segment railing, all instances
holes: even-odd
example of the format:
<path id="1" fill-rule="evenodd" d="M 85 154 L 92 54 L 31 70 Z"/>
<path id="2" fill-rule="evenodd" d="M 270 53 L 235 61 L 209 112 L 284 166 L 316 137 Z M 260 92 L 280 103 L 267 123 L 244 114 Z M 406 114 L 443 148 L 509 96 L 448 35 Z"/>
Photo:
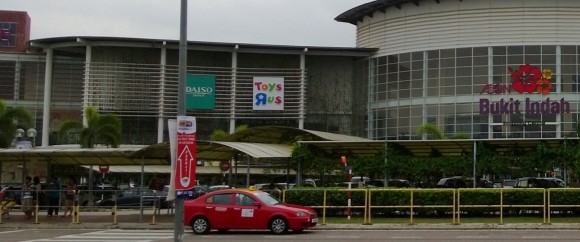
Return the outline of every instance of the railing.
<path id="1" fill-rule="evenodd" d="M 580 199 L 580 188 L 564 188 L 544 189 L 540 188 L 512 189 L 495 188 L 435 189 L 393 189 L 389 188 L 355 189 L 306 189 L 294 188 L 291 192 L 321 192 L 323 202 L 319 205 L 308 205 L 309 208 L 322 209 L 322 225 L 326 224 L 327 208 L 341 208 L 345 209 L 358 208 L 364 208 L 363 224 L 372 224 L 374 212 L 381 209 L 388 210 L 396 210 L 401 214 L 406 214 L 409 218 L 409 224 L 413 224 L 419 210 L 424 209 L 440 210 L 445 215 L 451 215 L 451 224 L 461 224 L 461 215 L 468 213 L 476 209 L 484 210 L 493 215 L 497 215 L 499 219 L 499 224 L 504 224 L 504 210 L 514 210 L 522 212 L 533 212 L 533 214 L 541 214 L 543 224 L 551 224 L 551 215 L 559 209 L 568 211 L 572 208 L 576 208 L 580 213 L 580 200 L 564 201 L 556 202 L 552 194 L 563 191 L 577 193 Z M 327 203 L 328 192 L 363 192 L 365 196 L 363 205 L 334 206 Z M 506 202 L 505 198 L 524 191 L 530 193 L 535 198 L 533 202 L 528 201 Z M 465 201 L 464 197 L 474 193 L 486 194 L 487 198 L 491 197 L 493 201 L 488 203 L 482 203 L 473 199 Z M 388 201 L 387 204 L 378 202 L 377 196 L 383 196 L 399 199 L 395 201 Z M 287 189 L 282 196 L 285 202 L 288 198 Z M 438 199 L 433 199 L 433 193 L 438 194 Z"/>
<path id="2" fill-rule="evenodd" d="M 173 207 L 171 202 L 165 201 L 165 197 L 160 196 L 155 192 L 152 194 L 146 194 L 145 198 L 141 200 L 143 193 L 139 193 L 137 197 L 137 204 L 122 205 L 116 204 L 121 190 L 92 190 L 92 194 L 109 194 L 101 196 L 92 196 L 96 200 L 92 201 L 88 201 L 89 190 L 75 190 L 72 199 L 67 202 L 66 191 L 62 190 L 43 190 L 37 193 L 33 191 L 36 195 L 32 202 L 31 213 L 35 224 L 42 222 L 55 222 L 62 223 L 65 219 L 55 219 L 49 220 L 45 218 L 50 214 L 56 217 L 60 213 L 61 217 L 65 217 L 64 214 L 71 218 L 68 221 L 72 224 L 79 224 L 85 220 L 92 222 L 96 221 L 103 222 L 109 219 L 113 225 L 119 224 L 119 215 L 123 216 L 125 222 L 129 221 L 133 222 L 138 218 L 138 222 L 149 221 L 153 225 L 158 223 L 162 208 L 167 210 L 167 215 L 173 215 Z M 0 224 L 9 221 L 12 216 L 28 215 L 23 211 L 22 190 L 12 190 L 10 195 L 5 197 L 6 202 L 1 204 L 0 209 L 1 213 L 0 220 Z M 103 205 L 95 204 L 98 199 L 105 199 Z M 54 197 L 54 193 L 59 194 Z M 42 211 L 46 213 L 41 215 Z"/>

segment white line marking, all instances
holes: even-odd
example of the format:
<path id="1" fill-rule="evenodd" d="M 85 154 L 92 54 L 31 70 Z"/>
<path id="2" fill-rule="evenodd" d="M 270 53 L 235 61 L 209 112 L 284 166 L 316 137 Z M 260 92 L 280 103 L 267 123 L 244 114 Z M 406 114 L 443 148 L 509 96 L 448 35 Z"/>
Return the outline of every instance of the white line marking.
<path id="1" fill-rule="evenodd" d="M 25 231 L 26 230 L 15 230 L 11 231 L 4 231 L 0 232 L 0 234 L 11 233 L 13 233 Z"/>
<path id="2" fill-rule="evenodd" d="M 556 239 L 560 237 L 557 236 L 522 236 L 523 239 Z"/>

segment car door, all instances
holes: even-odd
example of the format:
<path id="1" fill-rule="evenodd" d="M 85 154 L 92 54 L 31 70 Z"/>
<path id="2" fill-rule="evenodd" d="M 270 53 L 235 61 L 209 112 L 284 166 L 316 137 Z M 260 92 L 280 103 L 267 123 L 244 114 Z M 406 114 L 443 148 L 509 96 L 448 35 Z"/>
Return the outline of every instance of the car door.
<path id="1" fill-rule="evenodd" d="M 206 199 L 206 204 L 205 211 L 210 221 L 211 226 L 214 228 L 233 228 L 234 224 L 233 222 L 235 213 L 233 209 L 233 204 L 232 202 L 234 193 L 228 192 L 226 193 L 217 193 L 211 196 Z"/>
<path id="2" fill-rule="evenodd" d="M 243 193 L 236 193 L 235 198 L 234 212 L 233 216 L 234 224 L 234 228 L 241 229 L 264 229 L 263 224 L 259 223 L 259 218 L 262 217 L 259 207 L 254 204 L 256 201 L 251 197 Z"/>

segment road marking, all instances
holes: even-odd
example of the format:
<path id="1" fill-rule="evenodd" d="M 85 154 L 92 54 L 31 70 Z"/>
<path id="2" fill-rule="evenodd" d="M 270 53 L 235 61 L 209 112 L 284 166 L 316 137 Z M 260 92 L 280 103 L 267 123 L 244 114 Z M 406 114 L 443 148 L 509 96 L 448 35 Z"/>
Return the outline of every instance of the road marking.
<path id="1" fill-rule="evenodd" d="M 4 231 L 0 232 L 0 234 L 11 233 L 13 233 L 25 231 L 26 230 L 15 230 L 11 231 Z"/>
<path id="2" fill-rule="evenodd" d="M 522 236 L 523 239 L 557 239 L 560 237 L 556 236 Z"/>
<path id="3" fill-rule="evenodd" d="M 390 238 L 395 239 L 424 239 L 424 237 L 416 236 L 393 236 Z"/>
<path id="4" fill-rule="evenodd" d="M 458 239 L 486 239 L 490 238 L 490 236 L 457 236 Z"/>
<path id="5" fill-rule="evenodd" d="M 118 229 L 114 230 L 106 230 L 70 235 L 64 235 L 58 237 L 25 241 L 28 242 L 73 242 L 71 241 L 78 242 L 150 242 L 154 240 L 165 239 L 170 239 L 174 237 L 174 233 L 173 230 L 125 230 Z"/>

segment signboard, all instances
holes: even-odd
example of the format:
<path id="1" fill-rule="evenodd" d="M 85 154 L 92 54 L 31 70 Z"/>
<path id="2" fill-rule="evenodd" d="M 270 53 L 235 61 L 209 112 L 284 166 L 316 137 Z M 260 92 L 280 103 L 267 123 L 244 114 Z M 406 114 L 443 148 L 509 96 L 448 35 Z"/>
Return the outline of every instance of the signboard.
<path id="1" fill-rule="evenodd" d="M 107 165 L 99 165 L 99 169 L 100 173 L 104 174 L 108 172 L 109 170 L 109 166 Z"/>
<path id="2" fill-rule="evenodd" d="M 196 122 L 195 117 L 185 116 L 177 116 L 177 157 L 175 168 L 175 190 L 178 191 L 190 190 L 195 186 L 196 172 Z"/>
<path id="3" fill-rule="evenodd" d="M 551 98 L 546 95 L 550 94 L 553 85 L 551 82 L 553 78 L 553 74 L 552 70 L 547 68 L 540 70 L 540 68 L 528 64 L 520 66 L 518 69 L 507 68 L 511 75 L 512 83 L 502 83 L 488 84 L 484 86 L 480 94 L 505 94 L 501 99 L 493 101 L 491 98 L 481 98 L 479 102 L 479 113 L 483 115 L 494 114 L 520 114 L 524 113 L 529 114 L 549 114 L 570 113 L 570 103 L 563 98 Z M 537 100 L 527 97 L 523 100 L 517 98 L 517 93 L 522 94 L 541 94 L 542 100 Z"/>
<path id="4" fill-rule="evenodd" d="M 207 75 L 187 75 L 186 82 L 186 109 L 196 109 L 213 110 L 215 106 L 215 76 Z"/>
<path id="5" fill-rule="evenodd" d="M 284 77 L 254 77 L 253 82 L 253 110 L 284 110 Z"/>

